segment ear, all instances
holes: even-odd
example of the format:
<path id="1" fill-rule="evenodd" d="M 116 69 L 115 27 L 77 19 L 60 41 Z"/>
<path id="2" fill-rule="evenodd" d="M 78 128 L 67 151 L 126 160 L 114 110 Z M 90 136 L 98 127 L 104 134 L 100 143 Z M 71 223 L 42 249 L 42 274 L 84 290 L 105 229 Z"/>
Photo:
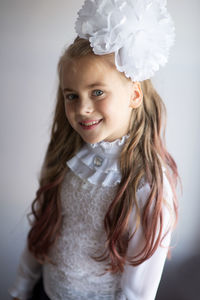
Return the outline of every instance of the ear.
<path id="1" fill-rule="evenodd" d="M 137 108 L 142 104 L 143 98 L 143 93 L 141 88 L 141 84 L 138 82 L 134 82 L 133 85 L 132 96 L 131 94 L 130 105 L 128 105 L 132 108 L 136 109 Z"/>

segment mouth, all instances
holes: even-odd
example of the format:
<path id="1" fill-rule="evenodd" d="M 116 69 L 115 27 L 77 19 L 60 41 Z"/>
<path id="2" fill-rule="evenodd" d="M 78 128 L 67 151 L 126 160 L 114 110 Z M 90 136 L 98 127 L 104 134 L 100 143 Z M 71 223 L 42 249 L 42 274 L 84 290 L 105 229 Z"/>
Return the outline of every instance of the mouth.
<path id="1" fill-rule="evenodd" d="M 92 129 L 96 127 L 101 123 L 102 119 L 98 120 L 91 120 L 79 122 L 79 123 L 82 128 L 87 130 Z"/>

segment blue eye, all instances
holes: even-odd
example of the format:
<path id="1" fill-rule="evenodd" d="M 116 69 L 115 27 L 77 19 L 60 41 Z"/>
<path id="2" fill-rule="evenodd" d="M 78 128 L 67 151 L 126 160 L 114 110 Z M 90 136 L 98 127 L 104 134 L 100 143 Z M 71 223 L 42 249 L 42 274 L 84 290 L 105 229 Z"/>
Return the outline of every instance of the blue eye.
<path id="1" fill-rule="evenodd" d="M 78 96 L 75 94 L 68 94 L 65 96 L 67 100 L 71 101 L 77 98 Z"/>
<path id="2" fill-rule="evenodd" d="M 94 92 L 93 90 L 93 95 L 95 96 L 99 96 L 103 95 L 103 91 L 99 90 L 95 90 Z"/>

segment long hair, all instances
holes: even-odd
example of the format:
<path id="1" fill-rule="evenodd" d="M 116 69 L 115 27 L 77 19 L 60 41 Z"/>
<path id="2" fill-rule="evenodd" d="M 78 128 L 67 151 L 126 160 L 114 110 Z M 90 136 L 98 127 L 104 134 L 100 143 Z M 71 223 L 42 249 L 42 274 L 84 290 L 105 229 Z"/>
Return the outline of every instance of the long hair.
<path id="1" fill-rule="evenodd" d="M 131 121 L 130 135 L 125 144 L 120 156 L 120 164 L 122 179 L 117 192 L 104 218 L 104 224 L 107 240 L 105 247 L 105 252 L 99 257 L 93 257 L 98 261 L 109 259 L 106 271 L 114 273 L 123 271 L 126 259 L 131 265 L 135 266 L 140 264 L 153 255 L 161 241 L 163 226 L 163 221 L 162 208 L 165 201 L 163 194 L 163 173 L 162 166 L 166 168 L 166 172 L 173 194 L 173 203 L 172 216 L 176 224 L 178 210 L 176 194 L 175 190 L 177 182 L 178 174 L 176 163 L 166 149 L 164 141 L 165 117 L 165 107 L 161 99 L 153 87 L 150 80 L 146 80 L 142 82 L 143 100 L 143 104 L 132 112 Z M 47 150 L 40 178 L 40 185 L 35 198 L 32 204 L 32 214 L 33 218 L 28 236 L 28 243 L 29 249 L 39 262 L 44 262 L 49 259 L 48 254 L 51 247 L 55 242 L 59 234 L 62 220 L 61 215 L 61 209 L 60 192 L 63 179 L 67 171 L 66 162 L 78 152 L 84 143 L 80 136 L 76 133 L 70 125 L 66 117 L 62 90 L 59 82 L 57 100 L 50 141 Z M 128 237 L 128 225 L 132 209 L 136 209 L 137 228 L 142 225 L 145 238 L 145 245 L 141 252 L 136 255 L 131 257 L 127 257 L 126 252 L 130 238 L 134 238 L 134 234 Z M 71 44 L 61 57 L 58 66 L 59 79 L 61 74 L 62 65 L 65 59 L 79 57 L 89 55 L 95 55 L 91 49 L 89 41 L 85 39 L 76 38 L 73 44 Z M 138 187 L 144 178 L 149 184 L 150 188 L 150 192 L 144 208 L 141 212 L 138 204 L 137 193 Z"/>

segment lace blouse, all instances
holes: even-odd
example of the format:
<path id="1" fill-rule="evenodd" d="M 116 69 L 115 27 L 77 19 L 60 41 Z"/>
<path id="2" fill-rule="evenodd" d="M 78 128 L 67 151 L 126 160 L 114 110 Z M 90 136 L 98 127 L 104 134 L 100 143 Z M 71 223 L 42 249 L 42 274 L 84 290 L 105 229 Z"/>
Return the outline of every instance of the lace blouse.
<path id="1" fill-rule="evenodd" d="M 52 247 L 49 254 L 55 264 L 46 263 L 41 265 L 36 261 L 26 248 L 23 253 L 19 267 L 18 274 L 15 284 L 10 291 L 11 296 L 25 300 L 29 297 L 36 281 L 42 274 L 43 278 L 45 291 L 51 300 L 149 300 L 154 300 L 161 276 L 170 240 L 170 233 L 165 237 L 164 242 L 165 247 L 159 247 L 151 258 L 136 267 L 126 264 L 123 274 L 116 274 L 104 273 L 105 267 L 108 261 L 100 262 L 95 261 L 91 256 L 96 256 L 101 255 L 104 251 L 106 236 L 103 223 L 104 217 L 116 193 L 121 177 L 118 160 L 122 148 L 128 136 L 122 138 L 111 143 L 106 142 L 102 142 L 95 144 L 85 144 L 75 157 L 68 161 L 67 164 L 69 169 L 63 181 L 61 189 L 62 220 L 62 225 L 60 234 L 56 242 Z M 128 250 L 128 255 L 138 254 L 144 244 L 144 236 L 140 227 L 134 237 L 129 243 Z M 143 182 L 138 189 L 137 194 L 138 202 L 141 207 L 144 205 L 149 193 L 149 185 Z M 172 200 L 172 195 L 170 187 L 165 175 L 164 176 L 164 186 L 165 198 L 170 205 Z M 129 235 L 135 230 L 135 212 L 133 210 L 129 223 Z M 163 207 L 164 217 L 164 228 L 167 228 L 169 220 L 169 213 L 167 209 Z"/>

